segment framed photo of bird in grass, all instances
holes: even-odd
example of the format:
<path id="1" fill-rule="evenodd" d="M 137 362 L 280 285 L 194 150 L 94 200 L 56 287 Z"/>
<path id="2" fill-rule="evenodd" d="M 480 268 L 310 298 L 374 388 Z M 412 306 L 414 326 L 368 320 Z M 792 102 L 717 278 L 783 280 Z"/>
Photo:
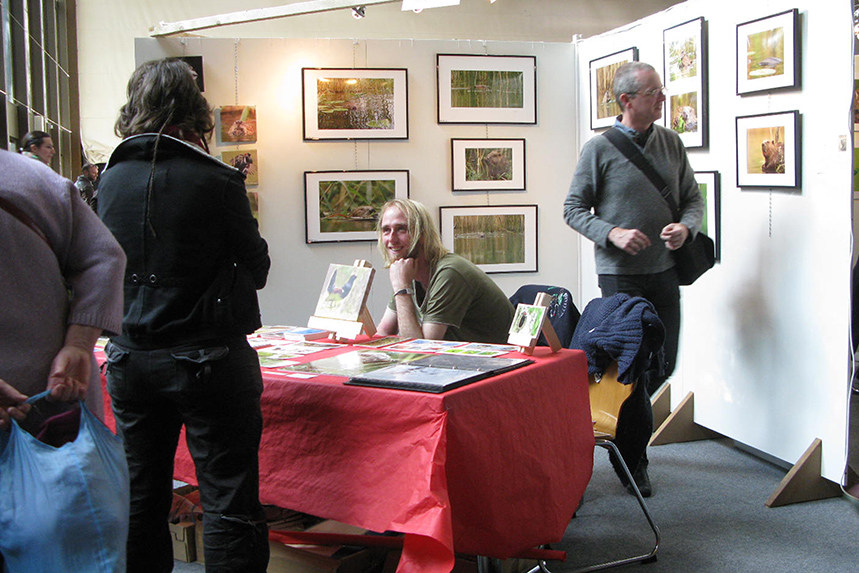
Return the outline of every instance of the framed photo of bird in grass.
<path id="1" fill-rule="evenodd" d="M 359 171 L 333 171 L 305 172 L 306 243 L 318 243 L 360 241 L 377 241 L 376 224 L 380 208 L 389 200 L 396 198 L 408 198 L 409 179 L 407 170 L 391 170 Z"/>
<path id="2" fill-rule="evenodd" d="M 452 191 L 525 191 L 525 139 L 451 139 L 452 163 Z"/>
<path id="3" fill-rule="evenodd" d="M 440 226 L 443 245 L 449 250 L 468 259 L 487 273 L 538 272 L 537 229 L 537 205 L 502 205 L 500 206 L 484 206 L 440 207 Z"/>
<path id="4" fill-rule="evenodd" d="M 707 57 L 706 22 L 703 18 L 697 18 L 667 29 L 663 31 L 664 65 L 663 81 L 666 89 L 666 102 L 667 110 L 664 116 L 664 125 L 678 133 L 686 148 L 707 147 L 708 141 L 707 72 L 708 68 Z"/>
<path id="5" fill-rule="evenodd" d="M 470 124 L 475 123 L 498 124 L 537 124 L 536 76 L 536 56 L 513 56 L 437 54 L 438 124 Z"/>
<path id="6" fill-rule="evenodd" d="M 318 317 L 350 321 L 357 321 L 366 302 L 374 273 L 374 269 L 369 267 L 335 264 L 330 264 L 323 285 L 313 316 Z"/>
<path id="7" fill-rule="evenodd" d="M 409 139 L 407 70 L 399 68 L 391 69 L 320 69 L 302 68 L 303 140 L 308 141 L 366 139 Z"/>
<path id="8" fill-rule="evenodd" d="M 737 73 L 737 94 L 740 95 L 782 88 L 800 88 L 800 49 L 799 16 L 797 8 L 737 25 L 736 39 Z"/>
<path id="9" fill-rule="evenodd" d="M 801 116 L 797 110 L 777 113 L 736 117 L 737 157 L 737 187 L 774 187 L 799 188 L 801 184 Z"/>
<path id="10" fill-rule="evenodd" d="M 589 61 L 590 88 L 591 130 L 611 127 L 615 124 L 615 119 L 621 112 L 620 104 L 616 101 L 613 89 L 614 76 L 618 68 L 623 64 L 634 61 L 638 61 L 638 51 L 637 47 L 632 47 Z"/>

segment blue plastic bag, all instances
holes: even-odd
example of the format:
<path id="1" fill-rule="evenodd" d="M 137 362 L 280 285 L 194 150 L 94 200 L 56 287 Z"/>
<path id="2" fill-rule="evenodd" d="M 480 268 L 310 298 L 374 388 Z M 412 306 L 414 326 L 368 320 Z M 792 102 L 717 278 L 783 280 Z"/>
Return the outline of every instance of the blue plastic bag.
<path id="1" fill-rule="evenodd" d="M 79 573 L 101 572 L 108 573 L 124 572 L 129 515 L 129 477 L 122 441 L 88 410 L 81 401 L 80 427 L 76 439 L 57 448 L 41 442 L 14 422 L 7 436 L 0 440 L 0 548 L 5 562 L 4 571 L 10 573 L 72 572 Z M 33 402 L 48 395 L 44 393 L 27 400 Z"/>

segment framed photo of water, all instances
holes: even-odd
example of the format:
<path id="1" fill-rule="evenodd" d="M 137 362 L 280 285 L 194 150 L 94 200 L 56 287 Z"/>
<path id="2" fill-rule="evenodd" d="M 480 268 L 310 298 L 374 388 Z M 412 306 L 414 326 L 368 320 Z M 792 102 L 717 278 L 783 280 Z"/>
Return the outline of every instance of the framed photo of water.
<path id="1" fill-rule="evenodd" d="M 505 56 L 483 55 L 437 54 L 438 124 L 537 124 L 536 88 L 536 56 Z"/>
<path id="2" fill-rule="evenodd" d="M 440 206 L 440 222 L 442 242 L 447 249 L 468 259 L 487 273 L 538 272 L 537 219 L 537 205 L 503 205 L 499 206 Z"/>
<path id="3" fill-rule="evenodd" d="M 357 170 L 353 171 L 331 171 L 305 172 L 306 244 L 316 243 L 377 241 L 376 224 L 380 209 L 387 201 L 397 198 L 409 198 L 409 172 L 405 170 Z"/>
<path id="4" fill-rule="evenodd" d="M 797 8 L 737 25 L 736 39 L 737 73 L 737 94 L 741 95 L 783 88 L 800 88 L 800 49 L 799 16 Z"/>
<path id="5" fill-rule="evenodd" d="M 455 139 L 451 140 L 452 164 L 452 191 L 525 191 L 525 139 Z"/>
<path id="6" fill-rule="evenodd" d="M 303 139 L 307 141 L 368 139 L 409 139 L 407 70 L 402 68 L 344 69 L 302 68 Z"/>

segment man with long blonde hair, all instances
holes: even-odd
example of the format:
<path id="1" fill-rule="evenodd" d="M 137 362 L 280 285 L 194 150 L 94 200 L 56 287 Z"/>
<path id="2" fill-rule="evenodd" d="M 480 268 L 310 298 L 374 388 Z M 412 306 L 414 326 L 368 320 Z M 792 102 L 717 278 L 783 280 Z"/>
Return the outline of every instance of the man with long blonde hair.
<path id="1" fill-rule="evenodd" d="M 466 259 L 447 250 L 442 244 L 441 238 L 426 207 L 418 202 L 407 199 L 394 199 L 382 207 L 378 225 L 378 246 L 389 270 L 393 297 L 379 325 L 379 333 L 385 335 L 397 334 L 413 338 L 457 340 L 490 343 L 504 343 L 514 314 L 513 306 L 498 286 L 478 267 Z"/>

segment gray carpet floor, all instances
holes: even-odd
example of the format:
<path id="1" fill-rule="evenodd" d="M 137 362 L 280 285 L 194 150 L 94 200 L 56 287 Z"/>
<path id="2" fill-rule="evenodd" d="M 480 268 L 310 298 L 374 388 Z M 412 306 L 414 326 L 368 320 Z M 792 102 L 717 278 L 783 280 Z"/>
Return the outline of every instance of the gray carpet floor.
<path id="1" fill-rule="evenodd" d="M 847 496 L 768 509 L 764 504 L 786 474 L 785 470 L 733 446 L 731 440 L 723 439 L 657 446 L 649 450 L 650 472 L 655 494 L 646 501 L 663 537 L 655 563 L 630 565 L 617 570 L 635 570 L 644 573 L 732 573 L 739 572 L 770 573 L 845 573 L 859 571 L 859 505 Z M 553 572 L 565 573 L 593 563 L 648 551 L 653 536 L 635 500 L 620 484 L 608 462 L 607 453 L 600 449 L 596 452 L 594 474 L 577 515 L 570 523 L 562 541 L 552 547 L 567 551 L 567 562 L 548 564 Z M 199 573 L 205 570 L 202 564 L 177 562 L 174 571 L 182 573 Z"/>

